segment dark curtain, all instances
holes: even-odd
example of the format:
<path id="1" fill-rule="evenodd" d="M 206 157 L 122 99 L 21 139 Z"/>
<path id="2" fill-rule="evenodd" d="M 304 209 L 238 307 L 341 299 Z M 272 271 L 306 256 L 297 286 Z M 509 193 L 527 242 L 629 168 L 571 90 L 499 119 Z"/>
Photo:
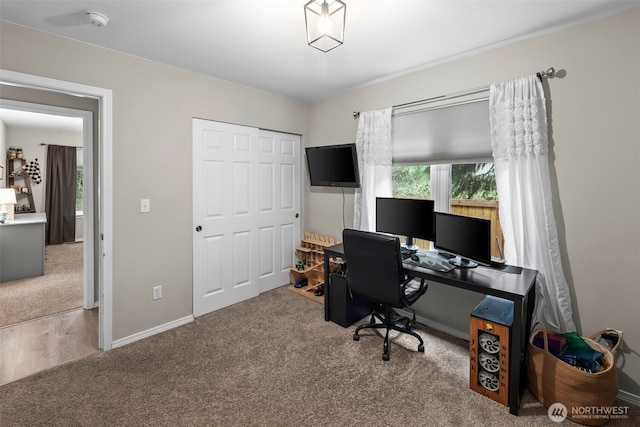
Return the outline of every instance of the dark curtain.
<path id="1" fill-rule="evenodd" d="M 45 208 L 48 226 L 47 231 L 47 244 L 57 244 L 75 241 L 76 201 L 76 147 L 49 145 L 47 151 Z"/>

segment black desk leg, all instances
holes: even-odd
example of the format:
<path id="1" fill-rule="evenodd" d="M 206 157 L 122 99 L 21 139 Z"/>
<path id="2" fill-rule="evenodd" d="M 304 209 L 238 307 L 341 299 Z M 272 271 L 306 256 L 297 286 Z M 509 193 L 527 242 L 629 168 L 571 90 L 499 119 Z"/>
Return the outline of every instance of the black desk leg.
<path id="1" fill-rule="evenodd" d="M 532 321 L 533 313 L 535 305 L 536 297 L 536 284 L 535 281 L 527 295 L 525 303 L 526 320 L 526 324 L 524 332 L 525 345 L 524 347 L 525 355 L 527 354 L 529 340 L 532 327 Z M 525 363 L 528 359 L 525 357 Z"/>
<path id="2" fill-rule="evenodd" d="M 324 299 L 325 317 L 325 321 L 330 321 L 330 309 L 329 305 L 330 297 L 329 299 L 330 288 L 329 284 L 330 274 L 330 265 L 329 261 L 330 255 L 325 252 L 324 259 Z"/>
<path id="3" fill-rule="evenodd" d="M 514 314 L 510 346 L 510 364 L 509 387 L 509 396 L 508 400 L 511 414 L 518 415 L 521 397 L 521 380 L 523 372 L 525 372 L 522 348 L 522 333 L 523 321 L 524 316 L 522 299 L 514 298 Z"/>

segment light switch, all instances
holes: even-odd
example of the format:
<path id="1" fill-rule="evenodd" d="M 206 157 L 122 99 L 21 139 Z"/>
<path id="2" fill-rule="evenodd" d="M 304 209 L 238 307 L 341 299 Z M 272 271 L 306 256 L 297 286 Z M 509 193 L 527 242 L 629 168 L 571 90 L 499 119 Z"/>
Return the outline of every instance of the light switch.
<path id="1" fill-rule="evenodd" d="M 150 199 L 141 199 L 140 202 L 140 213 L 149 213 L 150 211 Z"/>

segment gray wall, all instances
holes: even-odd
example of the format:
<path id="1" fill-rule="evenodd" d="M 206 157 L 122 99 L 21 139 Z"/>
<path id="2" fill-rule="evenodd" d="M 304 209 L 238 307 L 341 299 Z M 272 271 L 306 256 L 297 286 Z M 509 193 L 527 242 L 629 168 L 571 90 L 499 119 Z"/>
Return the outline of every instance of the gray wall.
<path id="1" fill-rule="evenodd" d="M 640 296 L 640 161 L 640 82 L 640 9 L 635 9 L 619 15 L 436 66 L 414 73 L 373 84 L 313 105 L 307 145 L 320 145 L 354 141 L 357 125 L 351 112 L 372 110 L 478 87 L 534 73 L 552 66 L 564 76 L 547 81 L 552 120 L 552 145 L 550 159 L 556 218 L 558 226 L 563 263 L 573 298 L 574 319 L 581 332 L 588 335 L 607 327 L 624 330 L 626 343 L 618 353 L 620 388 L 640 396 L 640 320 L 637 307 Z M 468 316 L 478 296 L 433 285 L 417 306 L 418 314 L 451 328 L 468 331 Z M 317 190 L 309 187 L 306 179 L 304 228 L 338 236 L 342 228 L 342 195 L 339 190 Z M 345 214 L 347 226 L 352 226 L 353 196 L 351 191 L 347 193 Z"/>
<path id="2" fill-rule="evenodd" d="M 0 21 L 0 63 L 3 69 L 109 89 L 113 91 L 113 339 L 118 340 L 192 314 L 192 117 L 209 119 L 298 134 L 307 133 L 309 106 L 284 97 L 238 85 L 37 31 Z M 143 215 L 138 212 L 140 198 L 151 198 L 152 213 Z M 152 286 L 163 285 L 163 299 L 152 301 Z"/>

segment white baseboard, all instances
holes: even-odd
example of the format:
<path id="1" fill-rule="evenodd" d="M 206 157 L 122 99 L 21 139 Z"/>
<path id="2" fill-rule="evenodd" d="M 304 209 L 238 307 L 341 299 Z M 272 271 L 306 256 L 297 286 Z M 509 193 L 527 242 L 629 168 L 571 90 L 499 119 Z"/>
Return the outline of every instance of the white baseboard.
<path id="1" fill-rule="evenodd" d="M 445 333 L 448 335 L 467 341 L 469 341 L 469 334 L 451 327 L 428 319 L 419 315 L 416 315 L 416 319 L 417 323 L 423 324 L 429 327 Z M 409 310 L 397 309 L 397 312 L 404 316 L 410 317 L 413 315 Z"/>
<path id="2" fill-rule="evenodd" d="M 627 392 L 623 390 L 620 390 L 617 396 L 618 398 L 622 400 L 633 404 L 637 406 L 640 406 L 640 396 Z"/>
<path id="3" fill-rule="evenodd" d="M 190 315 L 149 329 L 114 341 L 112 343 L 112 348 L 120 347 L 151 336 L 177 327 L 191 322 L 195 319 L 193 315 Z"/>

